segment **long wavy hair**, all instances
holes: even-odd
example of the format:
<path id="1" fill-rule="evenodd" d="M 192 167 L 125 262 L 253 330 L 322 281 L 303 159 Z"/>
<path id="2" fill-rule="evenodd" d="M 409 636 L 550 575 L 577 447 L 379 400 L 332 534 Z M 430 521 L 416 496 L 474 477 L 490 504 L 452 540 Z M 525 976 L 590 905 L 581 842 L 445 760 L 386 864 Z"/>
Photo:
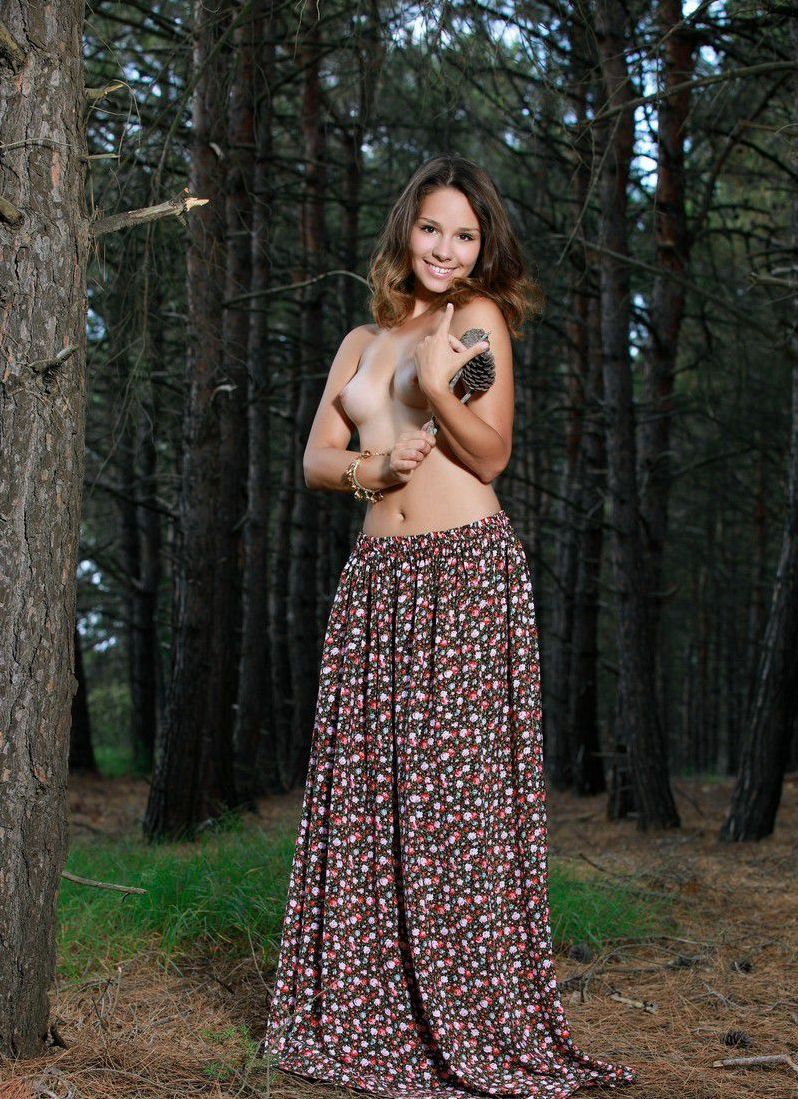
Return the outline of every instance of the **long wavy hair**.
<path id="1" fill-rule="evenodd" d="M 480 252 L 471 273 L 465 277 L 456 277 L 446 289 L 433 297 L 429 309 L 441 308 L 451 301 L 455 306 L 463 305 L 479 294 L 493 300 L 502 311 L 512 335 L 517 338 L 528 315 L 539 315 L 543 307 L 544 297 L 539 285 L 526 271 L 520 247 L 499 192 L 489 174 L 474 162 L 464 157 L 443 155 L 428 160 L 416 170 L 393 207 L 379 237 L 371 259 L 368 280 L 371 290 L 370 308 L 375 321 L 380 328 L 390 328 L 400 324 L 411 314 L 415 299 L 413 291 L 414 279 L 409 250 L 410 234 L 425 196 L 442 187 L 454 187 L 467 198 L 477 216 L 481 239 Z"/>

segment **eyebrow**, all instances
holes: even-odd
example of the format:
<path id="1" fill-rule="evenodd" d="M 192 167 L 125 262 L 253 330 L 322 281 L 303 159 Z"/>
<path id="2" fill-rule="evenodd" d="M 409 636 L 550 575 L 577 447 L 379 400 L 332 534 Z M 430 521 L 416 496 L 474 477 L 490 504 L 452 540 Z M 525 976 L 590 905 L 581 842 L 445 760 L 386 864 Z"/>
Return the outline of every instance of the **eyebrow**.
<path id="1" fill-rule="evenodd" d="M 440 228 L 440 224 L 434 220 L 424 215 L 420 215 L 420 219 L 430 222 L 437 227 Z M 478 227 L 460 227 L 459 231 L 479 232 Z"/>

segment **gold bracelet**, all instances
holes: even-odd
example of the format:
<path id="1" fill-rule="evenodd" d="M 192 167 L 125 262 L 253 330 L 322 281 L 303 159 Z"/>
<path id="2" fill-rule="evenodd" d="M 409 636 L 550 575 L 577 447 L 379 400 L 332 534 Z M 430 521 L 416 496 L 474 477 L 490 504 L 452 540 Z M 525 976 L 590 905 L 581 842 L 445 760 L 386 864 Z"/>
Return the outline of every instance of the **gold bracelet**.
<path id="1" fill-rule="evenodd" d="M 360 452 L 358 456 L 345 470 L 344 476 L 356 499 L 376 502 L 383 499 L 383 492 L 379 490 L 372 490 L 358 482 L 356 470 L 360 461 L 373 455 L 389 455 L 392 451 L 371 451 L 367 449 Z"/>

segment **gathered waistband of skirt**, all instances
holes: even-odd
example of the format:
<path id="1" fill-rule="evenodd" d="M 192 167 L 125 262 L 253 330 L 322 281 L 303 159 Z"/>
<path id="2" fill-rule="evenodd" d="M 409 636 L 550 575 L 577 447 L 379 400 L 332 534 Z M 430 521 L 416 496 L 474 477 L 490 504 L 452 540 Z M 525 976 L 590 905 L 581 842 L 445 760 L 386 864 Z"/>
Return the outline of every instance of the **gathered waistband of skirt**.
<path id="1" fill-rule="evenodd" d="M 358 532 L 351 555 L 353 559 L 400 556 L 433 556 L 442 555 L 458 547 L 483 544 L 516 536 L 507 513 L 503 509 L 489 515 L 456 527 L 404 535 L 367 535 L 362 530 Z"/>

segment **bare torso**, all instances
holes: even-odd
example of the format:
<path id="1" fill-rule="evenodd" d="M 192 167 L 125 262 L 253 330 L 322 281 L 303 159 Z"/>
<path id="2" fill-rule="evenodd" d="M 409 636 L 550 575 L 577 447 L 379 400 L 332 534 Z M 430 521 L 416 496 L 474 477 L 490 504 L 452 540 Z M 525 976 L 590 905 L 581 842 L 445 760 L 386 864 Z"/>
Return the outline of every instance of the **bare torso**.
<path id="1" fill-rule="evenodd" d="M 339 394 L 339 402 L 351 422 L 357 427 L 361 449 L 386 450 L 393 446 L 402 431 L 421 428 L 430 418 L 433 411 L 418 383 L 413 355 L 417 341 L 432 332 L 439 322 L 439 316 L 423 314 L 393 329 L 379 329 L 376 325 L 370 326 L 371 338 L 364 349 L 356 372 Z M 368 504 L 362 530 L 365 534 L 379 536 L 421 533 L 463 525 L 501 510 L 501 504 L 492 486 L 483 482 L 454 455 L 438 432 L 436 444 L 419 464 L 408 482 L 385 490 L 383 500 Z"/>

